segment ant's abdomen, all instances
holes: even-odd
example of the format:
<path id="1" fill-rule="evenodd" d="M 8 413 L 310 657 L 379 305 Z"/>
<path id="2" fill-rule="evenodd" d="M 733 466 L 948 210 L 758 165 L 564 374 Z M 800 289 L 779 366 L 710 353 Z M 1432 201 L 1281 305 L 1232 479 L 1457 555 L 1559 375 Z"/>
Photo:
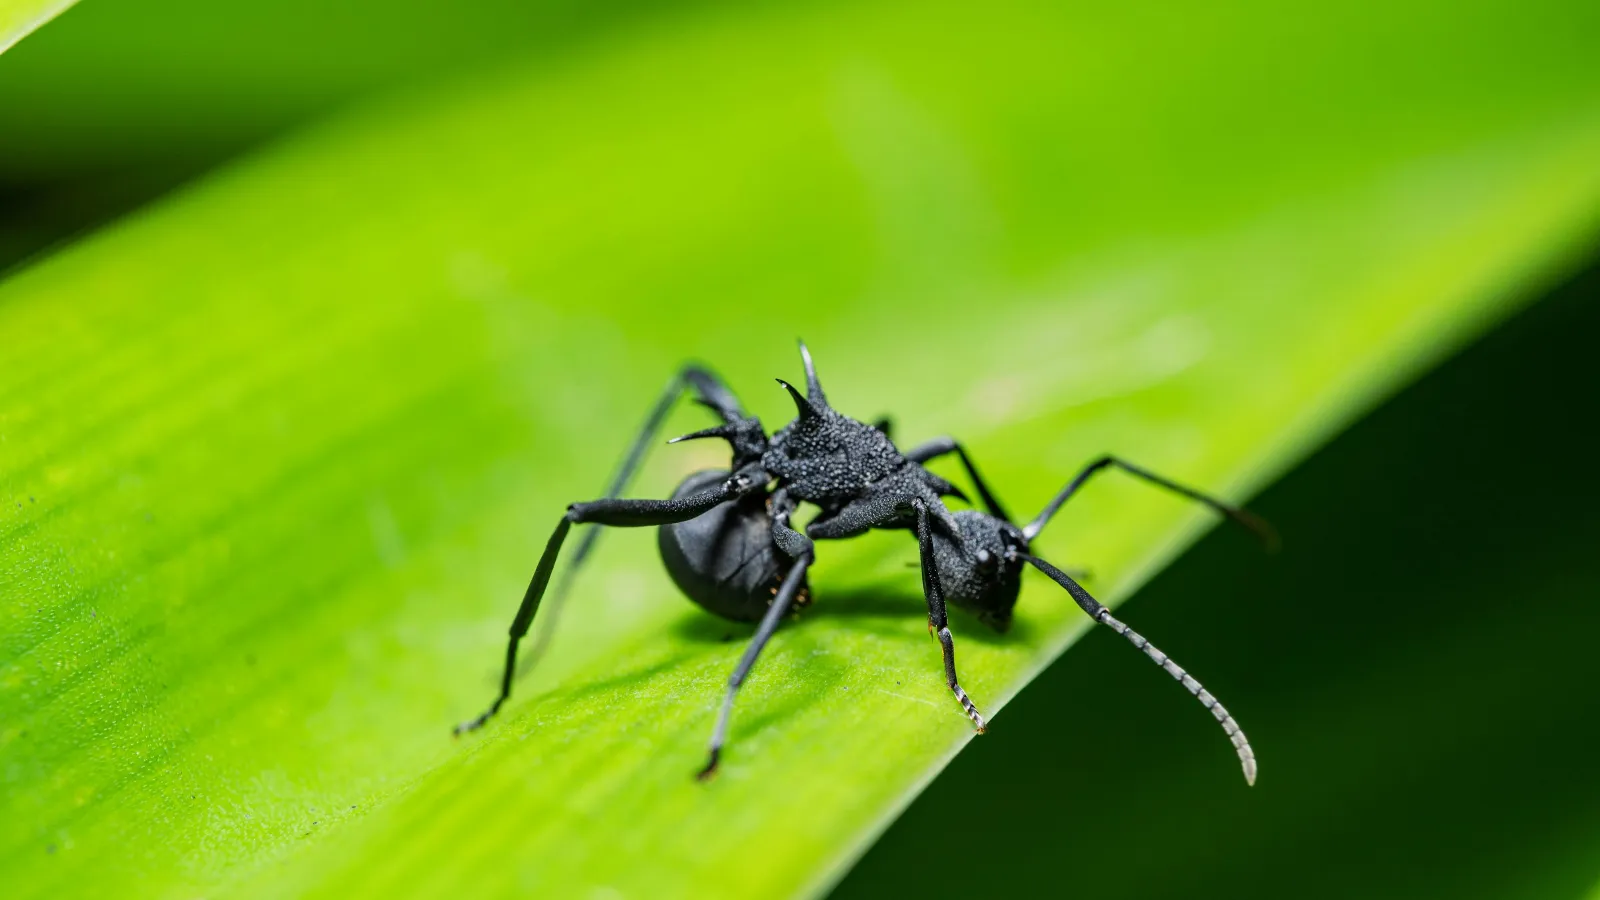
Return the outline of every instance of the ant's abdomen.
<path id="1" fill-rule="evenodd" d="M 729 620 L 753 622 L 761 620 L 793 562 L 772 543 L 772 522 L 763 493 L 740 500 L 726 502 L 687 522 L 658 526 L 658 542 L 664 566 L 680 591 L 709 612 Z M 725 470 L 707 470 L 690 475 L 671 496 L 676 499 L 709 489 L 728 476 Z M 796 606 L 809 604 L 808 588 L 802 584 Z"/>

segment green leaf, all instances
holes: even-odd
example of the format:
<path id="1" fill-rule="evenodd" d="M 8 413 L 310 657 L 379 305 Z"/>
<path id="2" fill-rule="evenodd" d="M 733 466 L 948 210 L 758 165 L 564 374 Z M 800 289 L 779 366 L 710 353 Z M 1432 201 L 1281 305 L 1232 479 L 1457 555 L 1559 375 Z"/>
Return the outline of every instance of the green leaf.
<path id="1" fill-rule="evenodd" d="M 599 44 L 557 68 L 510 69 L 353 115 L 265 154 L 0 286 L 0 616 L 0 866 L 19 895 L 278 893 L 776 895 L 825 886 L 972 735 L 944 685 L 903 533 L 822 546 L 813 608 L 776 638 L 740 698 L 723 775 L 710 786 L 692 782 L 723 684 L 750 629 L 716 622 L 675 595 L 644 532 L 610 534 L 565 613 L 548 659 L 483 735 L 455 742 L 447 729 L 489 700 L 505 626 L 563 504 L 595 495 L 653 395 L 682 358 L 710 359 L 771 426 L 784 421 L 786 400 L 768 378 L 795 374 L 794 336 L 810 341 L 835 406 L 864 418 L 892 411 L 904 440 L 959 433 L 1012 507 L 1032 511 L 1084 461 L 1111 449 L 1179 479 L 1243 497 L 1427 363 L 1486 327 L 1588 235 L 1600 196 L 1600 91 L 1583 32 L 1595 10 L 1394 8 L 1332 13 L 1313 27 L 1263 7 L 1226 7 L 1181 28 L 1150 12 L 1077 10 L 867 5 L 726 11 Z M 1122 599 L 1209 524 L 1199 511 L 1110 478 L 1073 503 L 1037 546 L 1057 563 L 1091 567 L 1101 597 Z M 991 714 L 1087 627 L 1068 597 L 1030 580 L 1012 634 L 995 637 L 964 616 L 953 624 L 965 688 Z M 688 471 L 719 462 L 702 447 L 658 449 L 637 493 L 660 496 Z M 1239 779 L 1220 734 L 1212 759 L 1219 779 Z M 704 424 L 686 409 L 671 427 Z"/>
<path id="2" fill-rule="evenodd" d="M 73 4 L 76 0 L 0 0 L 0 54 L 4 52 L 30 33 L 49 21 Z"/>

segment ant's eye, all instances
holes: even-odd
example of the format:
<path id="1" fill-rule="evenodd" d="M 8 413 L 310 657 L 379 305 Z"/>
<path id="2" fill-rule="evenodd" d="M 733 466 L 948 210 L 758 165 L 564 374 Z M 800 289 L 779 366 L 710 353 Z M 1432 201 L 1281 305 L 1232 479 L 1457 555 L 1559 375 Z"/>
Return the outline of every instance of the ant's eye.
<path id="1" fill-rule="evenodd" d="M 997 565 L 996 557 L 989 551 L 985 549 L 979 549 L 975 555 L 977 566 L 980 570 L 987 572 L 993 571 Z"/>

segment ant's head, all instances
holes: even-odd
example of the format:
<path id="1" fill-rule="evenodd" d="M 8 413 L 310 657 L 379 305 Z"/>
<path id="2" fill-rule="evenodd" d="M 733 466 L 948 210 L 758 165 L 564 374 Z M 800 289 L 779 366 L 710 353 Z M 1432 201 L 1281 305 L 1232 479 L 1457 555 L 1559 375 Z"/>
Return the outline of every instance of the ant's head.
<path id="1" fill-rule="evenodd" d="M 935 554 L 941 585 L 949 602 L 974 614 L 987 625 L 1002 633 L 1009 628 L 1020 588 L 1020 575 L 1024 563 L 1019 554 L 1028 552 L 1027 542 L 1020 529 L 1002 520 L 975 510 L 962 510 L 953 514 L 963 539 L 960 545 L 938 531 L 934 531 Z"/>

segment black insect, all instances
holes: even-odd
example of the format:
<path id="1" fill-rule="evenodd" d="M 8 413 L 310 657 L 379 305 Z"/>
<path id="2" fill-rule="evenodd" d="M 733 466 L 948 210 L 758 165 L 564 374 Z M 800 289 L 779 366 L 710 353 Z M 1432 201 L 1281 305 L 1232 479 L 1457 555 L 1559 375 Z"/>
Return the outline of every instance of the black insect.
<path id="1" fill-rule="evenodd" d="M 678 587 L 693 601 L 721 618 L 761 623 L 730 679 L 700 778 L 716 772 L 736 693 L 784 616 L 811 601 L 806 575 L 815 558 L 814 540 L 848 538 L 874 528 L 911 530 L 917 535 L 930 631 L 941 644 L 947 684 L 980 733 L 986 722 L 959 684 L 945 601 L 973 611 L 985 624 L 1002 631 L 1010 625 L 1024 563 L 1032 564 L 1061 585 L 1090 616 L 1128 638 L 1200 699 L 1230 735 L 1251 784 L 1257 772 L 1253 752 L 1234 720 L 1190 675 L 1115 618 L 1066 573 L 1030 553 L 1030 542 L 1063 504 L 1094 474 L 1112 466 L 1209 506 L 1271 540 L 1270 527 L 1248 513 L 1112 457 L 1103 457 L 1082 470 L 1028 526 L 1014 526 L 958 441 L 941 437 L 902 454 L 890 440 L 888 422 L 871 425 L 844 416 L 828 406 L 810 355 L 801 344 L 808 389 L 804 395 L 780 379 L 796 405 L 798 417 L 770 437 L 717 377 L 701 366 L 686 366 L 659 399 L 603 499 L 570 505 L 551 536 L 511 626 L 499 695 L 482 715 L 455 728 L 458 734 L 481 727 L 509 698 L 517 672 L 517 652 L 546 594 L 559 552 L 572 525 L 586 523 L 624 527 L 657 526 L 662 561 Z M 667 500 L 619 499 L 675 400 L 686 390 L 721 418 L 722 424 L 671 441 L 719 437 L 732 448 L 731 468 L 693 473 Z M 987 511 L 949 511 L 941 498 L 965 495 L 922 464 L 953 452 L 961 461 Z M 593 528 L 580 542 L 555 597 L 560 597 L 600 533 Z M 789 522 L 800 501 L 820 509 L 801 534 Z"/>

